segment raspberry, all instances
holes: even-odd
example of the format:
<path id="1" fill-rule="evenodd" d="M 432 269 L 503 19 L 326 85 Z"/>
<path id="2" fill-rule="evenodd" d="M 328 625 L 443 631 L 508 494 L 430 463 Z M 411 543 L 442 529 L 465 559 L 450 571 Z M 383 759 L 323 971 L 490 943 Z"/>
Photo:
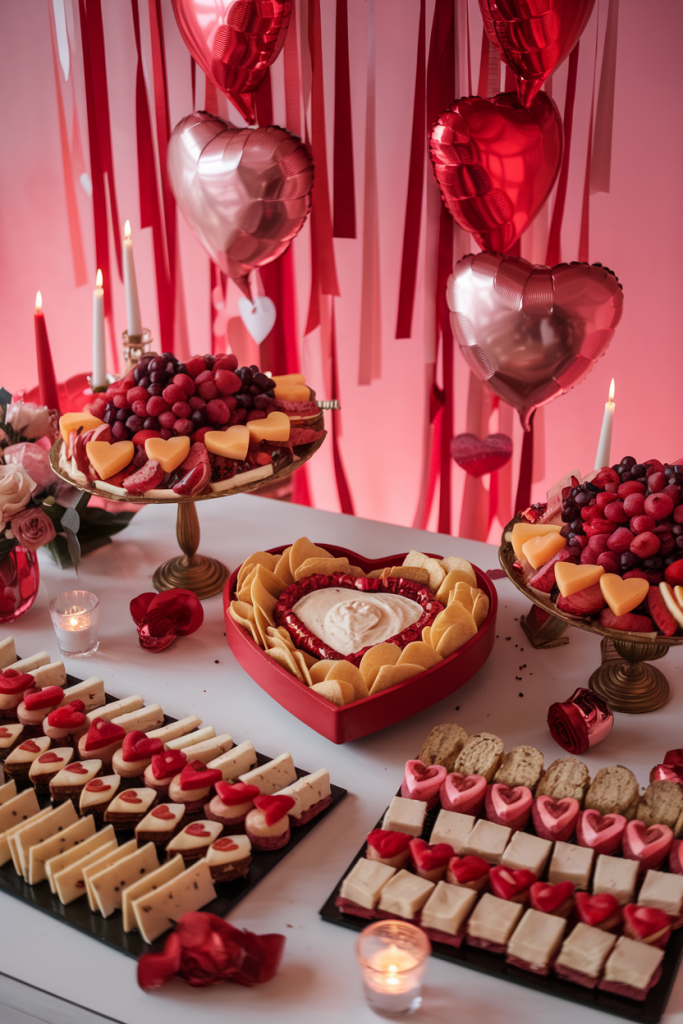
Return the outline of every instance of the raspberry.
<path id="1" fill-rule="evenodd" d="M 223 369 L 230 371 L 236 370 L 238 366 L 238 359 L 234 354 L 230 353 L 216 357 L 213 368 L 216 371 Z"/>
<path id="2" fill-rule="evenodd" d="M 215 377 L 215 383 L 219 393 L 222 395 L 231 395 L 239 391 L 242 385 L 240 378 L 234 373 L 227 369 L 221 369 L 216 370 Z"/>
<path id="3" fill-rule="evenodd" d="M 170 384 L 165 387 L 162 394 L 163 398 L 171 408 L 176 402 L 185 402 L 187 398 L 187 393 L 183 388 L 176 384 Z"/>
<path id="4" fill-rule="evenodd" d="M 149 393 L 146 387 L 136 386 L 127 391 L 128 399 L 131 405 L 137 401 L 142 401 L 146 402 L 149 397 Z"/>
<path id="5" fill-rule="evenodd" d="M 188 360 L 185 365 L 187 373 L 193 379 L 206 370 L 206 364 L 204 356 L 196 356 Z M 173 382 L 179 383 L 177 380 Z"/>
<path id="6" fill-rule="evenodd" d="M 207 402 L 218 398 L 219 394 L 217 387 L 213 380 L 200 383 L 198 387 L 198 394 Z"/>
<path id="7" fill-rule="evenodd" d="M 195 378 L 195 384 L 198 388 L 202 384 L 206 382 L 213 382 L 214 378 L 214 375 L 212 371 L 207 369 L 199 373 Z"/>
<path id="8" fill-rule="evenodd" d="M 173 384 L 182 388 L 186 395 L 190 396 L 195 394 L 196 387 L 192 378 L 187 373 L 179 373 L 174 376 L 173 380 Z"/>
<path id="9" fill-rule="evenodd" d="M 176 420 L 174 427 L 176 435 L 183 436 L 192 434 L 194 427 L 193 423 L 188 418 Z"/>
<path id="10" fill-rule="evenodd" d="M 160 428 L 165 429 L 172 430 L 175 422 L 178 417 L 173 411 L 169 410 L 160 414 L 159 417 Z"/>
<path id="11" fill-rule="evenodd" d="M 132 410 L 135 415 L 145 418 L 147 414 L 147 400 L 137 400 L 132 403 Z"/>
<path id="12" fill-rule="evenodd" d="M 172 411 L 176 419 L 189 419 L 192 411 L 191 406 L 185 401 L 176 401 L 172 407 Z"/>
<path id="13" fill-rule="evenodd" d="M 209 401 L 206 407 L 206 415 L 209 423 L 219 426 L 224 426 L 230 421 L 231 411 L 222 399 L 214 399 Z"/>

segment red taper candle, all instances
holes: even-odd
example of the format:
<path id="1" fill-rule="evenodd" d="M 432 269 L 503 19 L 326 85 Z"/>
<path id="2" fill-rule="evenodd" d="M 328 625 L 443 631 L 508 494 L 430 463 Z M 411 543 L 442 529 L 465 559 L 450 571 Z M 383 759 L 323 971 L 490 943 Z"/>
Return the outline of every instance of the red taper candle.
<path id="1" fill-rule="evenodd" d="M 61 413 L 59 402 L 57 385 L 51 352 L 42 305 L 42 297 L 39 290 L 36 296 L 35 321 L 35 335 L 40 403 Z"/>

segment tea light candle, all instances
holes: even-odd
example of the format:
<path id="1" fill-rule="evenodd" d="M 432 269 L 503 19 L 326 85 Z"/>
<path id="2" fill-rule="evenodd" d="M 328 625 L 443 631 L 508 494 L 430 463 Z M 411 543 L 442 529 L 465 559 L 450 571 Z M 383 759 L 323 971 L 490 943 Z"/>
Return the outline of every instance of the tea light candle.
<path id="1" fill-rule="evenodd" d="M 384 1016 L 403 1016 L 411 1013 L 421 1005 L 422 978 L 426 967 L 426 959 L 431 951 L 431 944 L 422 930 L 408 923 L 390 920 L 375 922 L 362 932 L 357 942 L 357 952 L 368 1005 L 378 1014 Z"/>
<path id="2" fill-rule="evenodd" d="M 85 591 L 70 591 L 62 594 L 50 602 L 50 612 L 60 651 L 63 655 L 76 658 L 88 657 L 95 653 L 99 646 L 100 602 L 96 595 Z"/>

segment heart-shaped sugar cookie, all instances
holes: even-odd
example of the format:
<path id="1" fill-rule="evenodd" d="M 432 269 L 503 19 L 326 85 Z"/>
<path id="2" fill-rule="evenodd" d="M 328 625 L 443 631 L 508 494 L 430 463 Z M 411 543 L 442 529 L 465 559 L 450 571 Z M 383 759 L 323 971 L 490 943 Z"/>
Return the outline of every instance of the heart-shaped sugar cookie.
<path id="1" fill-rule="evenodd" d="M 531 813 L 533 798 L 531 790 L 524 786 L 510 787 L 497 783 L 488 786 L 485 799 L 486 815 L 489 821 L 518 830 L 524 828 Z"/>
<path id="2" fill-rule="evenodd" d="M 427 767 L 420 760 L 410 760 L 406 763 L 404 777 L 401 789 L 401 795 L 406 798 L 419 800 L 427 802 L 428 808 L 434 806 L 437 802 L 440 789 L 446 778 L 447 772 L 446 768 L 440 765 L 434 765 Z"/>
<path id="3" fill-rule="evenodd" d="M 186 459 L 190 449 L 190 438 L 186 436 L 178 436 L 165 439 L 160 437 L 148 438 L 145 442 L 145 452 L 149 460 L 156 460 L 165 473 L 171 473 Z"/>
<path id="4" fill-rule="evenodd" d="M 248 453 L 250 434 L 248 427 L 243 424 L 236 424 L 223 431 L 208 431 L 204 436 L 204 444 L 210 453 L 239 461 L 243 461 Z"/>
<path id="5" fill-rule="evenodd" d="M 279 411 L 273 411 L 264 418 L 252 420 L 247 424 L 251 438 L 254 443 L 265 441 L 272 443 L 285 442 L 289 440 L 290 430 L 290 421 L 288 415 Z"/>
<path id="6" fill-rule="evenodd" d="M 553 841 L 566 841 L 573 833 L 580 810 L 580 806 L 577 800 L 571 797 L 558 799 L 548 796 L 539 796 L 533 801 L 532 816 L 536 833 L 539 837 Z"/>
<path id="7" fill-rule="evenodd" d="M 410 836 L 406 834 L 382 829 L 376 829 L 368 834 L 367 839 L 368 847 L 371 847 L 378 852 L 379 857 L 386 859 L 392 858 L 402 853 L 408 848 L 410 841 Z"/>
<path id="8" fill-rule="evenodd" d="M 606 573 L 601 575 L 599 581 L 602 594 L 609 607 L 615 616 L 625 615 L 642 603 L 648 595 L 649 583 L 646 579 L 633 578 L 625 579 L 614 573 Z"/>
<path id="9" fill-rule="evenodd" d="M 602 815 L 596 809 L 587 809 L 579 815 L 576 828 L 578 845 L 594 849 L 597 854 L 612 854 L 619 849 L 627 822 L 625 816 L 614 813 Z"/>
<path id="10" fill-rule="evenodd" d="M 89 460 L 101 479 L 105 480 L 123 470 L 132 460 L 135 454 L 135 446 L 131 440 L 111 443 L 104 441 L 91 441 L 86 444 L 86 453 Z"/>
<path id="11" fill-rule="evenodd" d="M 458 884 L 464 886 L 488 876 L 490 871 L 490 866 L 483 858 L 473 855 L 455 856 L 449 861 L 447 879 L 452 884 Z"/>
<path id="12" fill-rule="evenodd" d="M 481 775 L 473 774 L 467 776 L 454 772 L 447 775 L 440 791 L 440 798 L 443 809 L 476 815 L 483 804 L 486 793 L 487 783 L 486 779 Z"/>
<path id="13" fill-rule="evenodd" d="M 662 862 L 670 850 L 673 840 L 673 832 L 669 827 L 663 824 L 654 824 L 648 828 L 643 822 L 635 819 L 628 822 L 624 831 L 622 843 L 624 857 L 640 861 L 640 872 L 642 873 L 648 869 L 656 869 Z"/>

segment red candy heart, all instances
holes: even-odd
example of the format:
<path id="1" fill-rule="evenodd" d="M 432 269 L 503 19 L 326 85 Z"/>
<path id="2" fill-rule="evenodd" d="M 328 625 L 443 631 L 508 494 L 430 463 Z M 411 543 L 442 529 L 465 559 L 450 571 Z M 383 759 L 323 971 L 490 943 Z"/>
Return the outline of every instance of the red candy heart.
<path id="1" fill-rule="evenodd" d="M 127 803 L 135 804 L 136 803 L 142 803 L 142 799 L 137 794 L 135 790 L 131 789 L 132 790 L 127 790 L 120 794 L 119 798 L 122 802 Z"/>
<path id="2" fill-rule="evenodd" d="M 254 797 L 259 795 L 259 791 L 257 786 L 246 784 L 240 782 L 233 784 L 221 781 L 215 784 L 216 792 L 223 803 L 227 806 L 232 806 L 241 804 L 253 800 Z"/>
<path id="3" fill-rule="evenodd" d="M 580 810 L 580 806 L 577 800 L 572 798 L 555 799 L 549 796 L 540 796 L 535 799 L 532 809 L 532 817 L 536 833 L 541 838 L 558 841 L 566 841 L 573 832 Z"/>
<path id="4" fill-rule="evenodd" d="M 63 761 L 64 757 L 53 752 L 48 752 L 38 757 L 38 763 L 53 763 Z"/>
<path id="5" fill-rule="evenodd" d="M 266 823 L 269 827 L 286 815 L 295 804 L 293 798 L 276 794 L 277 795 L 262 795 L 254 798 L 254 803 L 264 815 Z"/>
<path id="6" fill-rule="evenodd" d="M 126 732 L 124 728 L 101 718 L 95 718 L 89 729 L 86 737 L 84 746 L 87 751 L 94 750 L 107 746 L 114 742 L 125 738 Z"/>
<path id="7" fill-rule="evenodd" d="M 430 871 L 445 867 L 455 852 L 449 844 L 441 843 L 431 846 L 421 839 L 412 839 L 409 844 L 411 858 L 416 868 L 422 871 Z"/>
<path id="8" fill-rule="evenodd" d="M 61 703 L 64 695 L 62 688 L 57 686 L 49 686 L 30 693 L 26 693 L 24 697 L 24 705 L 27 710 L 39 710 L 48 707 L 53 707 Z"/>
<path id="9" fill-rule="evenodd" d="M 501 433 L 493 434 L 481 440 L 473 434 L 466 433 L 458 435 L 451 440 L 450 447 L 451 455 L 455 462 L 470 475 L 477 478 L 502 468 L 510 459 L 512 455 L 512 440 L 506 435 Z"/>
<path id="10" fill-rule="evenodd" d="M 653 945 L 662 947 L 666 944 L 671 932 L 671 920 L 668 914 L 660 909 L 632 904 L 628 904 L 623 908 L 624 926 L 624 934 L 633 939 Z"/>
<path id="11" fill-rule="evenodd" d="M 367 839 L 368 845 L 374 848 L 383 859 L 390 859 L 405 851 L 409 845 L 411 837 L 403 833 L 380 829 L 375 829 L 368 834 Z"/>
<path id="12" fill-rule="evenodd" d="M 426 801 L 430 807 L 437 802 L 440 789 L 446 779 L 447 769 L 440 765 L 425 766 L 423 762 L 416 760 L 410 760 L 406 763 L 404 777 L 401 788 L 401 795 L 405 798 Z"/>
<path id="13" fill-rule="evenodd" d="M 488 821 L 505 826 L 520 829 L 524 827 L 530 815 L 533 801 L 533 796 L 528 787 L 523 786 L 511 787 L 498 783 L 494 783 L 487 788 L 485 800 L 486 814 Z"/>
<path id="14" fill-rule="evenodd" d="M 621 921 L 621 909 L 618 901 L 614 895 L 606 893 L 591 895 L 585 892 L 577 892 L 575 896 L 575 906 L 578 918 L 581 922 L 591 926 L 597 927 L 606 922 L 609 923 L 609 931 Z"/>
<path id="15" fill-rule="evenodd" d="M 32 686 L 34 682 L 34 678 L 32 674 L 18 672 L 12 669 L 7 669 L 3 672 L 0 672 L 0 693 L 8 695 L 15 695 L 22 692 Z"/>
<path id="16" fill-rule="evenodd" d="M 539 882 L 533 883 L 530 888 L 530 903 L 533 909 L 552 914 L 572 897 L 574 890 L 574 885 L 569 881 L 554 884 Z"/>
<path id="17" fill-rule="evenodd" d="M 182 770 L 180 774 L 180 788 L 184 791 L 188 791 L 207 788 L 222 780 L 222 774 L 220 770 L 207 768 L 200 760 L 196 759 L 188 763 Z"/>
<path id="18" fill-rule="evenodd" d="M 483 776 L 475 774 L 465 776 L 460 773 L 453 772 L 448 774 L 440 790 L 440 798 L 442 807 L 447 810 L 476 815 L 483 804 L 486 795 L 487 781 Z"/>
<path id="19" fill-rule="evenodd" d="M 201 838 L 208 838 L 211 836 L 211 832 L 205 829 L 203 822 L 196 822 L 186 827 L 185 832 L 188 835 Z"/>
<path id="20" fill-rule="evenodd" d="M 133 762 L 160 753 L 163 749 L 163 742 L 157 738 L 150 738 L 143 732 L 139 730 L 133 730 L 125 736 L 122 746 L 122 757 L 125 762 Z"/>
<path id="21" fill-rule="evenodd" d="M 66 766 L 66 770 L 75 774 L 89 774 L 89 769 L 87 769 L 79 762 Z"/>
<path id="22" fill-rule="evenodd" d="M 525 869 L 516 870 L 497 865 L 490 869 L 490 882 L 492 891 L 495 896 L 508 900 L 526 891 L 537 880 L 534 873 Z"/>
<path id="23" fill-rule="evenodd" d="M 83 711 L 85 706 L 83 701 L 79 700 L 75 700 L 54 710 L 48 714 L 47 719 L 48 725 L 61 729 L 76 729 L 83 725 L 85 718 Z"/>
<path id="24" fill-rule="evenodd" d="M 577 840 L 578 845 L 594 849 L 597 854 L 612 854 L 620 847 L 627 822 L 623 815 L 612 813 L 602 815 L 596 809 L 588 809 L 580 813 L 576 826 Z"/>
<path id="25" fill-rule="evenodd" d="M 453 876 L 459 884 L 465 885 L 469 882 L 475 881 L 489 874 L 490 868 L 489 864 L 482 858 L 474 855 L 468 855 L 461 857 L 453 857 L 449 862 L 448 868 L 449 874 Z"/>
<path id="26" fill-rule="evenodd" d="M 623 853 L 625 857 L 639 861 L 641 873 L 648 869 L 656 869 L 668 854 L 673 842 L 673 832 L 669 827 L 663 824 L 655 824 L 647 828 L 643 822 L 634 819 L 628 822 L 624 831 L 622 842 Z"/>
<path id="27" fill-rule="evenodd" d="M 174 820 L 176 816 L 168 807 L 169 806 L 163 804 L 152 810 L 152 816 L 162 820 Z"/>
<path id="28" fill-rule="evenodd" d="M 90 792 L 98 792 L 96 791 L 104 792 L 109 790 L 112 788 L 111 784 L 107 784 L 101 778 L 96 778 L 86 784 L 85 789 Z"/>
<path id="29" fill-rule="evenodd" d="M 214 843 L 212 848 L 221 852 L 226 852 L 238 849 L 238 844 L 234 843 L 230 837 L 226 837 L 219 839 Z"/>
<path id="30" fill-rule="evenodd" d="M 180 773 L 187 763 L 187 755 L 181 750 L 170 750 L 160 754 L 152 755 L 151 761 L 152 773 L 156 779 L 166 778 Z"/>
<path id="31" fill-rule="evenodd" d="M 41 748 L 34 740 L 27 740 L 20 745 L 18 749 L 33 753 L 39 752 Z"/>

